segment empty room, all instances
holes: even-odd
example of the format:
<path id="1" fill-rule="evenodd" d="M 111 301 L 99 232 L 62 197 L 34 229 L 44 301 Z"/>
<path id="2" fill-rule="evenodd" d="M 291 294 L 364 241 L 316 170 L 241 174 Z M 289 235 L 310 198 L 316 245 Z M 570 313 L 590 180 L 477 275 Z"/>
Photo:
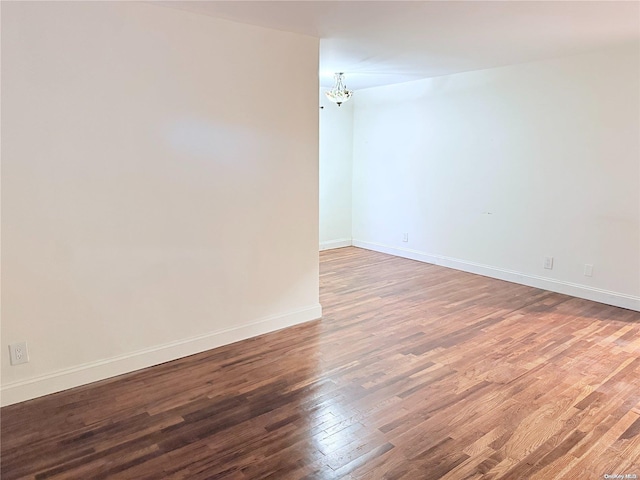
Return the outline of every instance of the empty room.
<path id="1" fill-rule="evenodd" d="M 640 1 L 1 1 L 1 286 L 0 479 L 277 479 L 452 479 L 636 479 L 640 477 Z"/>

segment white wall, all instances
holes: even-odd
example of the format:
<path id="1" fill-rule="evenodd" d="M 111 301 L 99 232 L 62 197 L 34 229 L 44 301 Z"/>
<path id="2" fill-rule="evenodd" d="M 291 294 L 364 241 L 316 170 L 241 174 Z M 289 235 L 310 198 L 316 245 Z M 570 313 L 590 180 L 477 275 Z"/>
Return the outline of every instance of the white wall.
<path id="1" fill-rule="evenodd" d="M 354 151 L 353 238 L 356 245 L 640 310 L 640 109 L 639 52 L 637 44 L 591 54 L 467 73 L 359 91 L 354 102 Z M 554 270 L 543 269 L 544 256 L 554 256 Z M 584 263 L 593 265 L 593 277 L 583 276 Z M 401 241 L 405 231 L 410 241 Z"/>
<path id="2" fill-rule="evenodd" d="M 245 25 L 153 5 L 124 2 L 2 2 L 2 404 L 6 404 L 187 355 L 239 339 L 319 317 L 318 282 L 318 39 Z M 7 345 L 26 339 L 32 360 L 27 365 L 9 366 Z M 287 85 L 286 102 L 276 92 Z"/>
<path id="3" fill-rule="evenodd" d="M 319 235 L 320 246 L 321 250 L 351 245 L 352 237 L 352 159 L 353 137 L 353 101 L 345 102 L 339 107 L 327 99 L 324 93 L 327 89 L 320 90 L 320 105 L 325 108 L 320 109 L 319 160 L 319 214 L 320 218 Z"/>

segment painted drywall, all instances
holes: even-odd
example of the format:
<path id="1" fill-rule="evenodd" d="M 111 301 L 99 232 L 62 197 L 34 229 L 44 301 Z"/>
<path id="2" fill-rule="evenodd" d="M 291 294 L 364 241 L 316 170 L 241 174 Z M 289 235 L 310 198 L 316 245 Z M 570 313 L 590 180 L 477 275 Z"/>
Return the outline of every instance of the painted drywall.
<path id="1" fill-rule="evenodd" d="M 6 404 L 154 364 L 321 316 L 318 292 L 318 39 L 230 22 L 160 6 L 130 2 L 2 2 L 2 404 Z M 7 345 L 25 339 L 29 345 L 30 363 L 10 367 Z M 279 94 L 286 84 L 286 100 Z"/>
<path id="2" fill-rule="evenodd" d="M 319 123 L 319 213 L 320 220 L 319 231 L 320 250 L 343 247 L 351 245 L 352 219 L 352 160 L 353 138 L 353 103 L 350 101 L 338 106 L 327 99 L 324 93 L 327 89 L 320 89 L 320 104 Z"/>
<path id="3" fill-rule="evenodd" d="M 636 43 L 589 54 L 442 77 L 358 91 L 354 109 L 353 244 L 631 308 L 640 309 L 640 80 L 639 48 Z M 542 268 L 546 255 L 555 258 L 552 271 Z M 593 277 L 584 276 L 584 264 L 593 265 Z"/>

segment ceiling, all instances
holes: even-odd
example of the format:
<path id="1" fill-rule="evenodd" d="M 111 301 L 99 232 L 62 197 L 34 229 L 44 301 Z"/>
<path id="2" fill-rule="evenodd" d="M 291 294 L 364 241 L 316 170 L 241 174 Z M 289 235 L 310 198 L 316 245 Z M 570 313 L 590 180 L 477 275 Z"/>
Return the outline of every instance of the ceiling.
<path id="1" fill-rule="evenodd" d="M 468 71 L 576 54 L 628 42 L 640 42 L 640 2 L 632 1 L 332 1 L 163 1 L 156 4 L 245 23 L 320 37 L 320 85 L 327 87 L 331 85 L 334 72 L 345 72 L 346 85 L 352 90 Z"/>

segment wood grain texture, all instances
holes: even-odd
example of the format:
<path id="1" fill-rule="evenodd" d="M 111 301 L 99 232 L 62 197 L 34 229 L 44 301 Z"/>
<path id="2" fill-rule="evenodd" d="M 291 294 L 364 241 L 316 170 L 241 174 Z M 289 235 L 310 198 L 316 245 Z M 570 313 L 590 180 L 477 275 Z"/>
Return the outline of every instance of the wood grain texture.
<path id="1" fill-rule="evenodd" d="M 640 474 L 640 313 L 356 248 L 321 252 L 321 298 L 325 318 L 115 378 L 1 409 L 1 479 L 298 479 L 553 479 L 604 478 L 604 474 Z"/>

